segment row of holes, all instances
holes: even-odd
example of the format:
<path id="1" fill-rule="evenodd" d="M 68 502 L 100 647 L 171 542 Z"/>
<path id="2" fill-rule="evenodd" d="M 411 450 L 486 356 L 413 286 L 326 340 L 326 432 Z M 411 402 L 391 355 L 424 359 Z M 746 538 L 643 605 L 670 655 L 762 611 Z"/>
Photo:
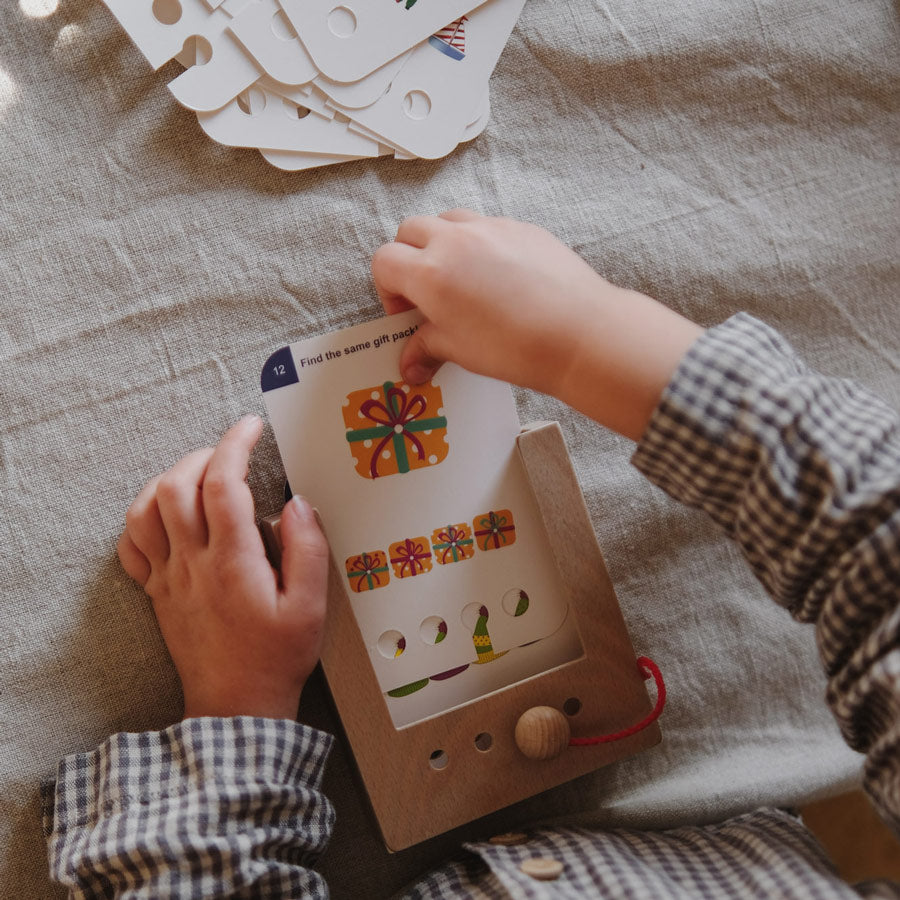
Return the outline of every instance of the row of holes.
<path id="1" fill-rule="evenodd" d="M 398 658 L 407 647 L 406 637 L 395 629 L 389 629 L 380 636 L 376 644 L 381 655 L 388 659 Z M 420 624 L 419 635 L 423 643 L 429 646 L 434 646 L 441 642 L 449 631 L 446 621 L 438 616 L 430 616 Z M 501 607 L 509 616 L 516 617 L 520 603 L 524 602 L 525 606 L 521 616 L 527 611 L 529 600 L 527 593 L 522 588 L 513 588 L 505 592 L 501 600 Z M 468 634 L 472 634 L 484 605 L 476 602 L 467 605 L 461 612 L 461 621 Z"/>
<path id="2" fill-rule="evenodd" d="M 449 755 L 444 749 L 437 749 L 430 754 L 429 763 L 432 769 L 439 771 L 445 769 L 449 763 Z M 493 736 L 487 732 L 481 732 L 474 738 L 474 746 L 479 752 L 486 753 L 493 747 Z M 577 715 L 582 710 L 582 702 L 577 698 L 573 697 L 566 700 L 563 706 L 563 711 L 570 717 Z"/>

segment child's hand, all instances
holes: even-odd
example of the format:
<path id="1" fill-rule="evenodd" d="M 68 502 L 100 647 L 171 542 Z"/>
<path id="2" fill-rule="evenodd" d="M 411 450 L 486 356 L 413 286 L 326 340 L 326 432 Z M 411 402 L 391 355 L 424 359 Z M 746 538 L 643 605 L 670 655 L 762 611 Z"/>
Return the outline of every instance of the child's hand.
<path id="1" fill-rule="evenodd" d="M 428 320 L 407 343 L 401 358 L 401 373 L 405 380 L 417 383 L 430 379 L 442 362 L 450 360 L 478 373 L 553 393 L 570 361 L 579 326 L 594 311 L 597 293 L 619 290 L 602 279 L 582 259 L 541 228 L 515 220 L 483 217 L 468 210 L 452 210 L 437 217 L 423 216 L 407 219 L 400 225 L 395 242 L 380 247 L 371 264 L 376 288 L 388 314 L 418 306 Z"/>
<path id="2" fill-rule="evenodd" d="M 684 352 L 702 329 L 644 295 L 616 287 L 594 272 L 580 257 L 543 229 L 514 220 L 483 217 L 467 210 L 453 210 L 438 216 L 411 217 L 401 224 L 395 241 L 378 248 L 371 263 L 376 289 L 388 314 L 418 306 L 427 320 L 405 345 L 400 361 L 401 377 L 413 384 L 429 380 L 444 361 L 452 361 L 472 371 L 550 393 L 620 433 L 639 439 L 666 383 Z"/>
<path id="3" fill-rule="evenodd" d="M 249 456 L 261 433 L 262 422 L 255 416 L 242 419 L 225 434 L 217 448 L 191 453 L 145 486 L 126 513 L 126 528 L 119 541 L 118 553 L 126 572 L 144 586 L 151 598 L 163 635 L 182 682 L 185 704 L 184 717 L 248 715 L 295 719 L 302 686 L 319 658 L 325 614 L 328 548 L 309 503 L 297 497 L 286 505 L 281 522 L 283 553 L 280 579 L 268 562 L 255 522 L 252 496 L 245 481 Z"/>

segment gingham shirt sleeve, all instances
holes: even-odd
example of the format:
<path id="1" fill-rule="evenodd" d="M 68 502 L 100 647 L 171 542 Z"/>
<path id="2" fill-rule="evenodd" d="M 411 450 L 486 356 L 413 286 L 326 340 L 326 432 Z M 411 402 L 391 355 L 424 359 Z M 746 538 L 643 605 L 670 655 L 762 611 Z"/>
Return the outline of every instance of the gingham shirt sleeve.
<path id="1" fill-rule="evenodd" d="M 60 763 L 54 789 L 45 790 L 45 829 L 48 839 L 51 875 L 70 890 L 70 898 L 265 898 L 328 897 L 324 881 L 309 867 L 328 842 L 334 820 L 334 810 L 319 788 L 332 739 L 329 735 L 287 720 L 238 717 L 189 719 L 160 732 L 113 735 L 96 750 L 67 757 Z"/>
<path id="2" fill-rule="evenodd" d="M 822 376 L 805 367 L 781 335 L 744 313 L 705 333 L 690 349 L 668 385 L 632 460 L 639 470 L 676 499 L 704 510 L 735 542 L 771 596 L 801 621 L 815 622 L 819 650 L 828 679 L 827 700 L 849 745 L 866 754 L 865 786 L 887 821 L 900 833 L 900 416 L 881 400 L 847 380 Z"/>

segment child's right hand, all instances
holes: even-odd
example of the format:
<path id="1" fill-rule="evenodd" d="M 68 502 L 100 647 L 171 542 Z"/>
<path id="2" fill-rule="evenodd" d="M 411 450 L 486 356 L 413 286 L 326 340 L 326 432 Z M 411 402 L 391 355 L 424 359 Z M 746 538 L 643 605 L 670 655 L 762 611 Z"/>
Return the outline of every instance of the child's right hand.
<path id="1" fill-rule="evenodd" d="M 597 293 L 620 290 L 607 283 L 579 257 L 540 227 L 509 219 L 488 218 L 466 210 L 452 210 L 439 216 L 419 216 L 407 219 L 399 227 L 395 241 L 380 248 L 371 262 L 375 285 L 386 311 L 390 314 L 417 306 L 428 320 L 408 342 L 401 359 L 401 372 L 406 380 L 417 384 L 430 378 L 443 361 L 452 361 L 479 373 L 554 394 L 570 360 L 580 324 L 594 312 Z"/>
<path id="2" fill-rule="evenodd" d="M 484 217 L 467 210 L 453 210 L 441 215 L 409 218 L 400 225 L 395 241 L 377 249 L 371 265 L 376 288 L 388 314 L 418 307 L 427 319 L 405 345 L 400 362 L 401 376 L 413 385 L 430 379 L 444 361 L 452 361 L 472 371 L 552 394 L 618 432 L 638 440 L 680 358 L 702 329 L 644 295 L 616 287 L 594 272 L 580 257 L 541 228 L 514 220 Z"/>

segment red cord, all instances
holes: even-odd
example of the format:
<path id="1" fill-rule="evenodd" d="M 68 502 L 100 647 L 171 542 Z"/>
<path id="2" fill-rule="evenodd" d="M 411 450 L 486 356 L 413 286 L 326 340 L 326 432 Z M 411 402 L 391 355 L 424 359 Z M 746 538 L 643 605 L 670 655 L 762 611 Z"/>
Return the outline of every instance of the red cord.
<path id="1" fill-rule="evenodd" d="M 659 668 L 649 657 L 641 657 L 637 659 L 638 669 L 645 680 L 653 677 L 657 690 L 657 699 L 653 710 L 641 721 L 621 731 L 596 737 L 576 738 L 570 739 L 569 746 L 588 746 L 617 741 L 631 736 L 647 727 L 659 717 L 663 710 L 666 700 L 666 688 Z"/>

